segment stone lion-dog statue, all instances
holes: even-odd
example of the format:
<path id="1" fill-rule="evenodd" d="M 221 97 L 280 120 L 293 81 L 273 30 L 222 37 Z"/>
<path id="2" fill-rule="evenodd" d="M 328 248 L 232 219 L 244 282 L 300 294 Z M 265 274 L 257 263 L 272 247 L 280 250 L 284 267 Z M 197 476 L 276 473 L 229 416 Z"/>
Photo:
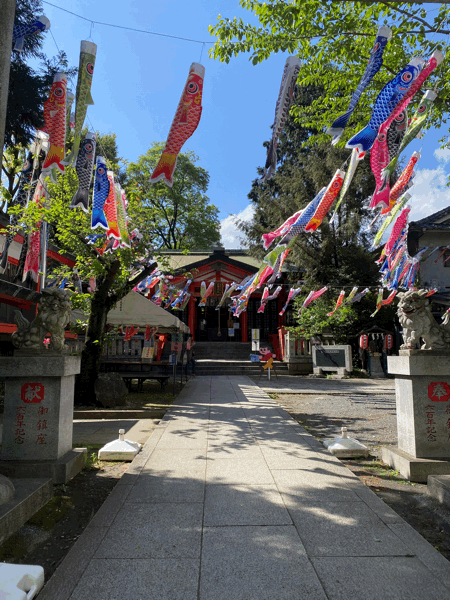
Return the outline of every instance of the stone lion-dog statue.
<path id="1" fill-rule="evenodd" d="M 20 311 L 15 311 L 15 322 L 18 328 L 12 335 L 12 342 L 15 347 L 22 351 L 33 351 L 33 353 L 46 353 L 59 354 L 67 352 L 67 347 L 64 342 L 64 330 L 70 320 L 71 312 L 71 299 L 72 291 L 63 289 L 44 289 L 42 292 L 41 300 L 38 306 L 38 312 L 34 320 L 30 322 L 22 315 Z M 47 350 L 44 344 L 44 339 L 50 333 L 50 342 Z"/>
<path id="2" fill-rule="evenodd" d="M 423 290 L 410 290 L 406 292 L 401 292 L 397 294 L 399 301 L 397 309 L 400 324 L 403 329 L 403 343 L 400 348 L 403 349 L 414 349 L 422 337 L 423 343 L 420 350 L 429 350 L 450 349 L 450 328 L 448 325 L 448 315 L 442 324 L 439 326 L 431 312 L 429 299 L 426 296 L 428 292 Z"/>

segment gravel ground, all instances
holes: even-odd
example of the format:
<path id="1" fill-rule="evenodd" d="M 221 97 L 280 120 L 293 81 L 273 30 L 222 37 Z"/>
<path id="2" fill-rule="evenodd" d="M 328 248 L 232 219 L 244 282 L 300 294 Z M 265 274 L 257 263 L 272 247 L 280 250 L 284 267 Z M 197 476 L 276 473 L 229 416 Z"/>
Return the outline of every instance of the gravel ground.
<path id="1" fill-rule="evenodd" d="M 297 420 L 305 423 L 308 429 L 313 435 L 321 440 L 336 437 L 340 432 L 342 426 L 346 426 L 348 435 L 369 446 L 374 454 L 379 455 L 381 445 L 395 445 L 397 441 L 397 433 L 395 399 L 395 392 L 386 390 L 380 393 L 372 394 L 358 394 L 357 391 L 343 395 L 316 393 L 318 394 L 277 394 L 277 401 Z"/>
<path id="2" fill-rule="evenodd" d="M 357 380 L 345 380 L 341 382 L 322 380 L 316 382 L 303 378 L 284 379 L 278 383 L 278 389 L 261 385 L 287 412 L 297 420 L 313 435 L 321 441 L 338 436 L 342 426 L 348 427 L 348 436 L 354 438 L 370 447 L 371 456 L 367 459 L 342 460 L 343 463 L 443 555 L 450 561 L 450 507 L 444 506 L 427 495 L 427 485 L 411 483 L 403 479 L 399 473 L 382 464 L 379 459 L 382 445 L 397 444 L 397 436 L 395 394 L 392 381 L 382 385 L 368 386 L 366 382 L 361 386 Z"/>

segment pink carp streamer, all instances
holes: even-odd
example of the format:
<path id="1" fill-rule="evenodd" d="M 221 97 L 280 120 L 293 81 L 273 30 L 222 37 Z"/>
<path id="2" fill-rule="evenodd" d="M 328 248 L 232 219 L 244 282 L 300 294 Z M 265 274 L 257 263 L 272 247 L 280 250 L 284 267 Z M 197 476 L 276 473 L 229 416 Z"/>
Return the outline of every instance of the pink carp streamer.
<path id="1" fill-rule="evenodd" d="M 298 316 L 300 316 L 304 308 L 306 308 L 310 303 L 314 301 L 318 298 L 325 292 L 328 290 L 328 286 L 324 286 L 324 287 L 317 291 L 311 291 L 308 295 L 300 308 L 298 312 Z"/>
<path id="2" fill-rule="evenodd" d="M 261 300 L 261 304 L 257 312 L 259 313 L 263 313 L 265 309 L 265 308 L 269 301 L 277 298 L 282 289 L 282 286 L 278 286 L 272 295 L 269 295 L 269 287 L 265 287 Z"/>
<path id="3" fill-rule="evenodd" d="M 291 300 L 292 300 L 300 293 L 302 288 L 300 287 L 298 288 L 293 288 L 289 291 L 287 300 L 285 304 L 279 314 L 279 316 L 282 316 L 285 312 Z"/>
<path id="4" fill-rule="evenodd" d="M 271 232 L 262 235 L 263 245 L 266 251 L 277 237 L 284 236 L 288 232 L 291 227 L 302 214 L 303 210 L 300 210 L 290 217 L 277 229 Z"/>

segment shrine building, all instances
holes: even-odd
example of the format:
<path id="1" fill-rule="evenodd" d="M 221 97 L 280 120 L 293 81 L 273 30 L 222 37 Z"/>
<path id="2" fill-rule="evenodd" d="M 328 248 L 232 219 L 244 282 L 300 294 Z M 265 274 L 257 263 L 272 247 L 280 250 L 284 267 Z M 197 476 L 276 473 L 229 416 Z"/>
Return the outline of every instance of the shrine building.
<path id="1" fill-rule="evenodd" d="M 195 251 L 185 254 L 180 251 L 163 251 L 174 274 L 172 283 L 181 288 L 188 278 L 193 280 L 188 290 L 192 295 L 185 310 L 174 313 L 188 325 L 195 341 L 232 341 L 245 343 L 251 341 L 251 329 L 259 329 L 261 341 L 267 341 L 270 334 L 277 334 L 279 327 L 294 325 L 291 305 L 282 317 L 279 314 L 286 301 L 289 288 L 287 277 L 289 273 L 298 270 L 288 265 L 283 265 L 281 276 L 274 285 L 273 291 L 277 285 L 282 285 L 283 289 L 277 298 L 268 302 L 263 313 L 256 312 L 260 306 L 263 287 L 252 294 L 249 300 L 247 308 L 238 318 L 234 317 L 229 310 L 231 303 L 227 302 L 220 309 L 216 308 L 225 290 L 225 285 L 241 281 L 257 272 L 261 265 L 261 261 L 248 255 L 245 250 L 228 250 L 219 247 L 210 253 Z M 201 284 L 203 280 L 208 288 L 210 282 L 214 282 L 214 292 L 207 298 L 205 307 L 198 307 L 201 300 Z"/>

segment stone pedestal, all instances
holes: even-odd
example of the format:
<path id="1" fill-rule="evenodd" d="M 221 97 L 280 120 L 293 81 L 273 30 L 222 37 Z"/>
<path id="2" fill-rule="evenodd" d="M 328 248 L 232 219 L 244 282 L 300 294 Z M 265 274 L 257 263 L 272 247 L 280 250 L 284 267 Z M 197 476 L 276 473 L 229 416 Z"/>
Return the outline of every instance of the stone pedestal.
<path id="1" fill-rule="evenodd" d="M 450 473 L 450 419 L 450 354 L 440 351 L 401 350 L 399 356 L 388 356 L 388 372 L 395 375 L 398 444 L 398 448 L 388 447 L 383 449 L 383 459 L 413 481 L 426 481 L 427 474 Z"/>
<path id="2" fill-rule="evenodd" d="M 8 476 L 27 477 L 52 477 L 55 483 L 65 483 L 81 469 L 84 463 L 85 449 L 72 450 L 74 388 L 75 376 L 80 370 L 80 358 L 75 356 L 51 355 L 38 355 L 30 356 L 18 354 L 12 357 L 0 357 L 0 371 L 6 380 L 0 472 Z"/>

